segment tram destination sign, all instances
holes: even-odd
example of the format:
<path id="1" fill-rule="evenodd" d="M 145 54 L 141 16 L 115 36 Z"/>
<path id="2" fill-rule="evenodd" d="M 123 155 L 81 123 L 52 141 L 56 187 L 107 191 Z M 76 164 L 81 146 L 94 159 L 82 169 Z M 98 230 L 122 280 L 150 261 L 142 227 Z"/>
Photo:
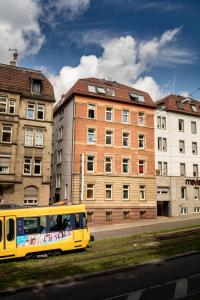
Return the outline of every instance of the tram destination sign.
<path id="1" fill-rule="evenodd" d="M 186 179 L 186 185 L 191 185 L 200 186 L 200 179 Z"/>

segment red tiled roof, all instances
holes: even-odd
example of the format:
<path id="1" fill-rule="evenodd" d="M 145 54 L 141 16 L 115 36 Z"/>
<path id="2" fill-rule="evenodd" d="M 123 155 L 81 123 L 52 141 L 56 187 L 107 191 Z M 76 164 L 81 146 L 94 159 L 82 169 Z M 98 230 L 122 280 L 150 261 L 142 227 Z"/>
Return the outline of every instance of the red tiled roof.
<path id="1" fill-rule="evenodd" d="M 171 94 L 160 100 L 155 103 L 157 108 L 158 108 L 163 104 L 166 111 L 176 112 L 180 113 L 185 114 L 200 116 L 200 101 L 192 99 L 193 98 L 184 97 L 179 95 L 175 95 Z M 192 110 L 191 105 L 195 105 L 197 109 L 197 112 L 193 111 Z M 178 103 L 182 103 L 183 108 L 179 108 L 177 104 Z M 189 99 L 189 101 L 186 100 Z"/>
<path id="2" fill-rule="evenodd" d="M 45 99 L 51 101 L 55 101 L 54 93 L 53 88 L 51 84 L 47 78 L 43 75 L 41 71 L 34 70 L 22 68 L 20 67 L 2 64 L 0 64 L 0 89 L 1 91 L 14 92 L 19 93 L 25 96 L 28 96 L 40 99 Z M 41 94 L 36 94 L 31 92 L 31 80 L 33 79 L 37 79 L 42 81 L 42 90 Z"/>
<path id="3" fill-rule="evenodd" d="M 74 85 L 63 97 L 57 104 L 54 109 L 54 114 L 57 112 L 62 105 L 70 100 L 73 95 L 79 95 L 84 96 L 101 99 L 102 100 L 106 100 L 118 102 L 122 102 L 133 105 L 147 106 L 150 107 L 155 108 L 155 105 L 149 94 L 143 91 L 138 90 L 134 88 L 121 84 L 115 81 L 110 81 L 102 79 L 92 78 L 86 78 L 82 79 L 79 79 Z M 101 87 L 105 89 L 109 89 L 114 90 L 115 96 L 110 96 L 107 94 L 103 94 L 91 92 L 88 91 L 88 85 L 93 85 L 97 87 Z M 129 93 L 131 93 L 131 92 L 144 97 L 145 102 L 143 102 L 133 101 L 130 97 Z"/>

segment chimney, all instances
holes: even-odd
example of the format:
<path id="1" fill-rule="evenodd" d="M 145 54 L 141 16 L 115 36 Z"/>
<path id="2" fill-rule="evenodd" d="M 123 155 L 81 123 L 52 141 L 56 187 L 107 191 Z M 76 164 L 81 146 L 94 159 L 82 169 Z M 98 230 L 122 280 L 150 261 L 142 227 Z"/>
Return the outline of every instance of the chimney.
<path id="1" fill-rule="evenodd" d="M 9 51 L 13 51 L 13 58 L 10 62 L 11 67 L 12 66 L 16 66 L 16 64 L 18 57 L 17 49 L 10 49 L 9 47 Z"/>

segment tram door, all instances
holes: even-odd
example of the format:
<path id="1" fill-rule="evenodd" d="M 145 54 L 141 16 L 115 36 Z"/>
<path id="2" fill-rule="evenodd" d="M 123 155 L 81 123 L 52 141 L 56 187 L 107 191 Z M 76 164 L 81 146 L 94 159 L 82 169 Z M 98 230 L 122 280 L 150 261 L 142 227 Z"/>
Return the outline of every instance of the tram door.
<path id="1" fill-rule="evenodd" d="M 3 257 L 13 256 L 15 255 L 16 243 L 16 217 L 14 216 L 8 216 L 6 217 L 0 217 L 0 256 Z"/>
<path id="2" fill-rule="evenodd" d="M 74 242 L 77 243 L 83 242 L 82 241 L 83 237 L 83 233 L 81 224 L 82 214 L 76 213 L 75 215 L 74 213 L 74 218 L 73 222 L 74 220 L 73 229 L 74 227 L 73 234 Z"/>

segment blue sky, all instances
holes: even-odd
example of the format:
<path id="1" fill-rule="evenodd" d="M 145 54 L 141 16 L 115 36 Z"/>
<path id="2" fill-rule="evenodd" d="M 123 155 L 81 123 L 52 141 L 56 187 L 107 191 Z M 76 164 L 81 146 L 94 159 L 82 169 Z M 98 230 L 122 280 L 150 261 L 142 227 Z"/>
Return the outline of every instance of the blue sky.
<path id="1" fill-rule="evenodd" d="M 42 69 L 53 83 L 57 100 L 59 100 L 61 94 L 65 93 L 78 78 L 91 76 L 115 80 L 149 92 L 154 99 L 158 99 L 169 93 L 191 93 L 200 87 L 200 81 L 199 77 L 200 69 L 199 51 L 200 47 L 200 1 L 196 0 L 168 0 L 79 0 L 15 0 L 1 0 L 0 5 L 0 62 L 9 63 L 11 55 L 7 48 L 18 48 L 19 58 L 18 64 L 23 67 Z M 200 100 L 200 90 L 192 96 Z"/>

